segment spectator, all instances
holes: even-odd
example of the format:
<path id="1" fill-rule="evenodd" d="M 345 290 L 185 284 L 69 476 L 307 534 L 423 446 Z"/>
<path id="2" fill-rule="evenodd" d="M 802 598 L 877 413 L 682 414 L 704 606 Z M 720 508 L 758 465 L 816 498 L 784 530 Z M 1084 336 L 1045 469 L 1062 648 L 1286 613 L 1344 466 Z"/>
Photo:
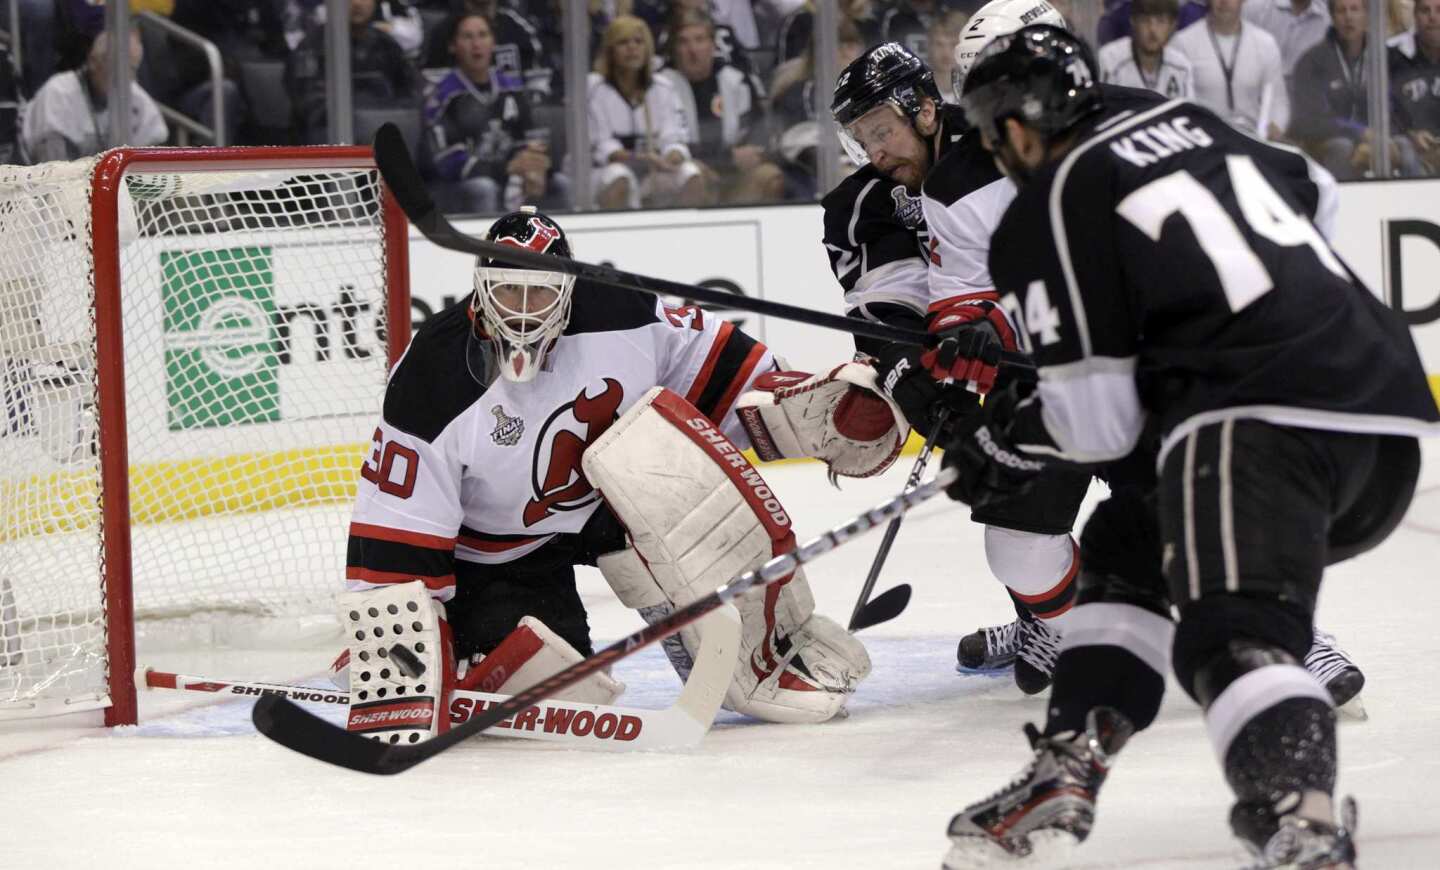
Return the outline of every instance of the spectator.
<path id="1" fill-rule="evenodd" d="M 54 73 L 57 58 L 56 43 L 56 0 L 19 0 L 18 12 L 19 16 L 18 26 L 22 35 L 23 67 L 22 76 L 22 93 L 33 94 Z"/>
<path id="2" fill-rule="evenodd" d="M 729 26 L 707 12 L 708 0 L 674 0 L 673 4 L 665 2 L 664 7 L 669 10 L 664 19 L 657 23 L 647 22 L 652 32 L 660 34 L 657 44 L 657 53 L 663 59 L 673 56 L 673 50 L 668 43 L 673 21 L 684 14 L 693 13 L 704 15 L 712 21 L 716 61 L 719 66 L 731 66 L 746 74 L 754 74 L 755 70 L 747 49 L 739 40 L 738 34 Z"/>
<path id="3" fill-rule="evenodd" d="M 226 128 L 231 144 L 237 141 L 237 129 L 244 115 L 244 105 L 237 82 L 241 79 L 240 61 L 253 58 L 283 58 L 289 51 L 284 39 L 281 0 L 175 0 L 171 21 L 216 44 L 222 60 Z M 166 86 L 153 95 L 162 102 L 172 104 L 182 112 L 208 126 L 214 126 L 210 69 L 205 53 L 190 43 L 171 38 L 168 42 L 169 63 L 166 70 L 152 70 Z"/>
<path id="4" fill-rule="evenodd" d="M 1330 15 L 1324 0 L 1250 0 L 1242 10 L 1246 21 L 1266 30 L 1274 37 L 1280 48 L 1282 63 L 1287 84 L 1291 82 L 1294 68 L 1300 57 L 1323 40 L 1330 27 Z"/>
<path id="5" fill-rule="evenodd" d="M 87 60 L 93 40 L 105 29 L 105 0 L 50 0 L 53 16 L 53 55 L 50 61 L 65 70 L 77 69 Z M 129 0 L 129 9 L 132 15 L 147 11 L 167 16 L 173 11 L 174 0 Z M 24 37 L 32 36 L 27 32 Z"/>
<path id="6" fill-rule="evenodd" d="M 775 201 L 784 195 L 782 171 L 765 156 L 767 129 L 762 87 L 757 80 L 734 67 L 717 63 L 714 41 L 714 23 L 702 12 L 684 11 L 672 22 L 673 67 L 658 74 L 670 82 L 680 98 L 690 136 L 690 150 L 701 165 L 710 168 L 725 200 L 736 202 Z"/>
<path id="7" fill-rule="evenodd" d="M 539 28 L 524 14 L 515 7 L 492 0 L 452 0 L 453 13 L 478 12 L 493 23 L 495 44 L 493 68 L 508 79 L 515 78 L 524 82 L 524 89 L 534 103 L 553 102 L 560 66 L 553 66 L 542 45 Z M 449 68 L 448 45 L 441 39 L 432 39 L 424 53 L 423 67 L 428 68 Z M 535 0 L 536 6 L 542 8 L 539 0 Z"/>
<path id="8" fill-rule="evenodd" d="M 1396 129 L 1405 132 L 1414 144 L 1427 173 L 1440 175 L 1440 0 L 1415 0 L 1415 29 L 1390 50 L 1388 61 L 1392 92 L 1397 104 L 1394 120 Z"/>
<path id="9" fill-rule="evenodd" d="M 1131 36 L 1132 4 L 1131 0 L 1106 0 L 1104 9 L 1097 26 L 1097 40 L 1099 45 L 1103 46 L 1122 38 Z M 1180 0 L 1177 17 L 1176 30 L 1182 30 L 1205 17 L 1209 6 L 1199 0 Z"/>
<path id="10" fill-rule="evenodd" d="M 955 65 L 954 52 L 959 40 L 959 35 L 970 17 L 967 13 L 958 9 L 947 9 L 936 17 L 929 30 L 927 43 L 928 61 L 936 83 L 942 94 L 949 94 L 953 84 L 953 72 Z"/>
<path id="11" fill-rule="evenodd" d="M 352 96 L 354 105 L 375 106 L 417 103 L 420 97 L 418 75 L 395 40 L 372 23 L 377 0 L 349 0 L 349 25 L 351 60 Z M 295 128 L 303 145 L 323 143 L 328 139 L 326 103 L 325 62 L 325 42 L 323 30 L 311 30 L 287 60 L 284 79 L 293 99 Z"/>
<path id="12" fill-rule="evenodd" d="M 1149 89 L 1169 98 L 1191 99 L 1192 93 L 1192 72 L 1190 63 L 1183 53 L 1168 44 L 1176 29 L 1179 10 L 1178 0 L 1135 0 L 1130 5 L 1131 35 L 1106 44 L 1100 50 L 1097 57 L 1101 81 L 1131 87 Z"/>
<path id="13" fill-rule="evenodd" d="M 56 73 L 44 84 L 24 110 L 21 139 L 29 156 L 34 162 L 74 159 L 99 153 L 111 147 L 123 144 L 142 146 L 160 144 L 167 139 L 168 129 L 155 103 L 139 85 L 132 83 L 129 97 L 131 120 L 127 142 L 110 141 L 110 121 L 107 96 L 110 82 L 108 33 L 101 33 L 91 45 L 85 64 L 79 68 Z M 129 58 L 132 70 L 138 67 L 143 54 L 138 33 L 130 30 Z"/>
<path id="14" fill-rule="evenodd" d="M 812 34 L 815 8 L 813 0 L 807 0 L 804 4 L 792 12 L 782 20 L 776 42 L 776 56 L 777 66 L 804 55 L 808 51 Z M 839 0 L 840 18 L 849 20 L 860 33 L 863 46 L 880 42 L 880 21 L 875 12 L 871 0 Z"/>
<path id="15" fill-rule="evenodd" d="M 20 146 L 20 111 L 22 104 L 20 97 L 20 78 L 19 71 L 7 48 L 0 46 L 0 164 L 20 164 L 24 163 Z"/>
<path id="16" fill-rule="evenodd" d="M 820 113 L 829 111 L 830 89 L 817 93 L 815 87 L 814 61 L 814 39 L 812 30 L 810 43 L 802 55 L 785 62 L 775 69 L 770 91 L 770 114 L 774 127 L 780 131 L 774 151 L 781 157 L 781 168 L 786 177 L 786 200 L 813 200 L 817 194 L 817 161 Z M 848 18 L 841 18 L 837 35 L 837 69 L 844 69 L 864 52 L 866 44 L 857 25 Z M 844 169 L 848 174 L 855 167 L 845 162 Z"/>
<path id="17" fill-rule="evenodd" d="M 1387 0 L 1386 6 L 1387 20 L 1387 33 L 1391 41 L 1387 44 L 1394 44 L 1392 39 L 1412 30 L 1414 25 L 1414 0 Z"/>
<path id="18" fill-rule="evenodd" d="M 563 177 L 555 176 L 544 132 L 532 129 L 530 106 L 517 82 L 506 82 L 492 66 L 495 36 L 488 18 L 472 11 L 450 20 L 440 29 L 456 64 L 428 93 L 423 107 L 424 135 L 419 163 L 431 181 L 442 210 L 482 213 L 517 210 L 521 204 L 565 208 Z"/>
<path id="19" fill-rule="evenodd" d="M 895 41 L 903 45 L 919 57 L 928 57 L 927 42 L 929 28 L 942 10 L 940 0 L 898 0 L 881 15 L 879 42 Z"/>
<path id="20" fill-rule="evenodd" d="M 1367 11 L 1364 0 L 1330 0 L 1329 11 L 1333 24 L 1325 39 L 1311 49 L 1297 62 L 1294 79 L 1294 118 L 1290 134 L 1334 175 L 1341 180 L 1351 180 L 1365 176 L 1370 164 L 1374 133 L 1369 126 L 1366 79 Z M 1391 139 L 1391 164 L 1403 177 L 1420 174 L 1414 145 L 1403 135 Z"/>
<path id="21" fill-rule="evenodd" d="M 1236 127 L 1268 139 L 1278 139 L 1288 126 L 1290 115 L 1289 101 L 1278 44 L 1268 32 L 1257 26 L 1246 26 L 1241 14 L 1242 0 L 1211 0 L 1209 16 L 1178 32 L 1170 44 L 1189 60 L 1192 68 L 1193 99 L 1211 109 Z"/>
<path id="22" fill-rule="evenodd" d="M 590 81 L 588 105 L 590 130 L 596 168 L 596 203 L 603 208 L 638 208 L 642 204 L 660 207 L 677 204 L 692 206 L 704 204 L 707 192 L 703 169 L 692 159 L 686 143 L 690 140 L 680 99 L 669 83 L 656 77 L 651 66 L 654 53 L 653 36 L 644 21 L 632 16 L 619 16 L 606 28 Z"/>

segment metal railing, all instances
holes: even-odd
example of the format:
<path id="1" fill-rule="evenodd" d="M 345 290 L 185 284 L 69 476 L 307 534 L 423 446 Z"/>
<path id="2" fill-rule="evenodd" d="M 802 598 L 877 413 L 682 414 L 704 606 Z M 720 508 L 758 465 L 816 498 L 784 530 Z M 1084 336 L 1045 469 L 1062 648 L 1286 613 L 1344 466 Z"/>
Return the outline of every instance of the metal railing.
<path id="1" fill-rule="evenodd" d="M 180 128 L 177 135 L 178 144 L 184 145 L 189 144 L 189 135 L 193 134 L 217 146 L 229 145 L 229 132 L 226 127 L 224 75 L 222 58 L 217 46 L 198 34 L 155 13 L 146 11 L 138 15 L 142 26 L 153 26 L 180 42 L 193 46 L 204 54 L 209 70 L 213 127 L 209 127 L 169 106 L 160 105 L 161 114 Z"/>

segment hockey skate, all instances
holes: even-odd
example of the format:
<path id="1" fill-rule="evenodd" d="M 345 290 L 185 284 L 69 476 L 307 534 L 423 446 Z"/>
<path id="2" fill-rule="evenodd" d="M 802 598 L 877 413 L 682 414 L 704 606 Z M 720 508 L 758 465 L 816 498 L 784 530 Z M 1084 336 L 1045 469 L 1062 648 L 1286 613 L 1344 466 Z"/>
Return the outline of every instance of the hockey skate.
<path id="1" fill-rule="evenodd" d="M 1019 636 L 1022 620 L 1018 619 L 1003 625 L 982 627 L 961 639 L 957 649 L 957 671 L 964 673 L 978 673 L 1000 671 L 1013 666 L 1020 645 Z"/>
<path id="2" fill-rule="evenodd" d="M 1349 656 L 1337 644 L 1334 636 L 1315 628 L 1312 647 L 1305 657 L 1304 666 L 1329 692 L 1336 708 L 1344 707 L 1353 700 L 1351 711 L 1361 718 L 1365 718 L 1365 712 L 1357 697 L 1365 683 L 1364 674 Z"/>
<path id="3" fill-rule="evenodd" d="M 1258 860 L 1245 870 L 1354 870 L 1356 854 L 1353 837 L 1356 826 L 1357 809 L 1354 799 L 1347 797 L 1341 803 L 1341 823 L 1337 825 L 1291 814 L 1277 816 L 1273 807 L 1253 804 L 1236 804 L 1231 813 L 1232 830 Z"/>
<path id="4" fill-rule="evenodd" d="M 953 844 L 944 862 L 945 870 L 958 870 L 1030 857 L 1046 861 L 1057 860 L 1088 836 L 1094 821 L 1095 799 L 1113 758 L 1134 731 L 1131 722 L 1113 708 L 1097 707 L 1088 713 L 1085 733 L 1067 732 L 1050 737 L 1041 736 L 1032 724 L 1025 727 L 1035 758 L 1000 792 L 963 810 L 951 820 L 948 831 Z"/>
<path id="5" fill-rule="evenodd" d="M 1018 631 L 1019 646 L 1016 655 L 1014 677 L 1017 687 L 1027 695 L 1038 694 L 1049 687 L 1059 653 L 1060 634 L 1043 620 L 1031 617 L 1021 619 Z"/>

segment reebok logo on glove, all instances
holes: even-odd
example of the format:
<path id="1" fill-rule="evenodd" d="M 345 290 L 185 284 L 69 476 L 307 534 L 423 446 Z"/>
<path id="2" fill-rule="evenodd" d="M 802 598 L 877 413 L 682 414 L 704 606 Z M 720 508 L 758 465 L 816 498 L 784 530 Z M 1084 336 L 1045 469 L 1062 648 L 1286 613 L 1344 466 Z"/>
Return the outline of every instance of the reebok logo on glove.
<path id="1" fill-rule="evenodd" d="M 996 463 L 1018 471 L 1031 472 L 1039 472 L 1045 468 L 1045 464 L 1039 461 L 1026 459 L 999 446 L 993 439 L 987 426 L 982 426 L 975 430 L 975 439 L 983 453 Z"/>

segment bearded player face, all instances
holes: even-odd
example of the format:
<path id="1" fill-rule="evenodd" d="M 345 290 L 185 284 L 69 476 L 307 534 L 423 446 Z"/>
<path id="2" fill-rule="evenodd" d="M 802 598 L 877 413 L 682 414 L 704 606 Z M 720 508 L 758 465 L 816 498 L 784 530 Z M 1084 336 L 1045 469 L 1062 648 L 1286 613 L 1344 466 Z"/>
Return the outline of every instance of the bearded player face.
<path id="1" fill-rule="evenodd" d="M 918 192 L 931 166 L 930 148 L 907 119 L 895 107 L 883 103 L 848 125 L 847 132 L 864 150 L 871 163 L 885 176 L 903 185 L 914 194 Z"/>

